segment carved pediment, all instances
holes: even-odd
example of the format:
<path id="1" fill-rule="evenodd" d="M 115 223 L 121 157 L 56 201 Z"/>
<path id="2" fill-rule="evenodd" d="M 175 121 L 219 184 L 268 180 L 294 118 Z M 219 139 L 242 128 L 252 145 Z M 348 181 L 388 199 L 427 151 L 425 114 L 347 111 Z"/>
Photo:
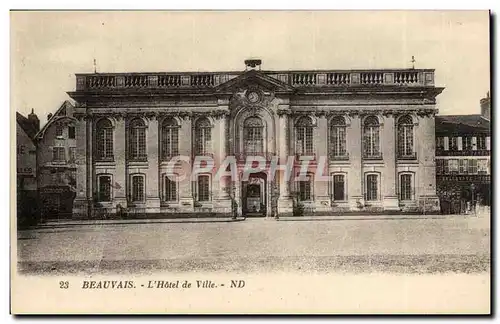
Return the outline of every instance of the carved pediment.
<path id="1" fill-rule="evenodd" d="M 281 93 L 290 93 L 295 91 L 295 88 L 285 83 L 256 70 L 250 70 L 237 77 L 217 86 L 215 89 L 217 93 L 227 93 L 242 92 L 247 89 L 251 88 L 255 88 L 270 92 Z"/>

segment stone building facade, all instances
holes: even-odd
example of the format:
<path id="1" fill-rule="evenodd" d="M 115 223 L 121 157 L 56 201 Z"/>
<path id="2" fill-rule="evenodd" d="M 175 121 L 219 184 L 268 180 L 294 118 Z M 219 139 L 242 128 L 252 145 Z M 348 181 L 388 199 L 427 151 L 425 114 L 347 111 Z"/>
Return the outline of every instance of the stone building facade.
<path id="1" fill-rule="evenodd" d="M 35 134 L 38 132 L 40 125 L 38 118 L 33 111 L 26 117 L 16 111 L 16 182 L 17 214 L 18 226 L 29 225 L 35 223 L 38 217 L 39 209 L 37 191 L 36 175 L 37 171 L 36 149 L 34 141 Z"/>
<path id="2" fill-rule="evenodd" d="M 37 185 L 39 192 L 39 197 L 41 204 L 41 215 L 44 220 L 48 219 L 71 218 L 73 209 L 73 202 L 76 195 L 76 148 L 77 144 L 76 135 L 76 129 L 78 121 L 73 118 L 74 106 L 70 101 L 64 101 L 56 112 L 47 116 L 47 122 L 35 136 L 36 145 L 37 167 Z"/>
<path id="3" fill-rule="evenodd" d="M 274 208 L 282 215 L 293 214 L 299 205 L 303 213 L 326 214 L 350 211 L 378 211 L 439 210 L 435 179 L 435 129 L 436 97 L 443 89 L 434 85 L 434 70 L 409 69 L 393 70 L 293 71 L 265 71 L 260 68 L 261 60 L 246 60 L 246 71 L 202 73 L 106 73 L 76 74 L 76 90 L 68 93 L 75 100 L 77 191 L 74 207 L 74 217 L 91 217 L 126 212 L 128 217 L 167 215 L 228 215 L 235 204 L 240 214 L 269 216 Z M 198 156 L 210 156 L 216 164 L 212 171 L 194 175 L 190 167 Z M 253 173 L 245 181 L 241 175 L 254 164 L 247 164 L 248 156 L 259 156 L 266 166 L 263 170 Z M 240 176 L 216 178 L 216 170 L 228 156 L 234 157 L 235 163 L 223 168 Z M 185 180 L 169 177 L 169 163 L 175 156 L 183 156 L 185 161 L 174 166 L 176 176 L 187 175 Z M 287 178 L 284 169 L 278 170 L 274 178 L 269 169 L 275 160 L 281 167 L 291 160 L 291 177 Z M 308 163 L 305 178 L 296 178 L 305 159 Z"/>
<path id="4" fill-rule="evenodd" d="M 448 115 L 436 116 L 436 161 L 437 193 L 440 198 L 442 211 L 447 214 L 469 213 L 473 211 L 474 206 L 481 207 L 491 205 L 491 135 L 490 112 L 490 98 L 489 93 L 486 97 L 480 100 L 481 114 L 467 115 Z"/>

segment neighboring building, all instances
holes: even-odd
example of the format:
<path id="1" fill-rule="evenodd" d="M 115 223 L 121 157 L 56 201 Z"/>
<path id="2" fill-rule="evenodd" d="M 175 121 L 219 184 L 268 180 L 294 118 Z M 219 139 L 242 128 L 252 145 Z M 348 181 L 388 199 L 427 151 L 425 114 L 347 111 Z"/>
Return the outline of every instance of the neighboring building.
<path id="1" fill-rule="evenodd" d="M 301 205 L 306 213 L 325 214 L 349 211 L 382 212 L 408 210 L 433 212 L 439 209 L 435 180 L 435 98 L 443 89 L 434 85 L 434 70 L 428 69 L 313 71 L 260 71 L 260 60 L 246 60 L 246 71 L 229 72 L 115 73 L 76 74 L 76 90 L 68 93 L 75 101 L 77 192 L 74 208 L 74 217 L 92 217 L 101 213 L 115 213 L 123 208 L 132 217 L 171 214 L 227 214 L 231 212 L 231 199 L 234 198 L 242 214 L 260 213 L 270 215 L 272 201 L 276 201 L 279 214 L 292 214 L 295 205 Z M 209 155 L 214 157 L 216 166 L 228 155 L 236 157 L 238 173 L 242 174 L 246 155 L 260 155 L 268 162 L 277 156 L 284 165 L 288 156 L 311 158 L 310 176 L 300 181 L 286 181 L 281 174 L 274 182 L 267 171 L 252 175 L 248 181 L 217 181 L 212 172 L 197 175 L 193 180 L 175 181 L 166 177 L 168 161 L 175 155 L 195 156 Z M 319 171 L 326 175 L 328 182 L 312 181 Z M 327 157 L 325 171 L 321 170 L 321 157 Z M 293 175 L 299 171 L 299 164 L 295 163 Z"/>
<path id="2" fill-rule="evenodd" d="M 17 217 L 19 225 L 25 225 L 32 224 L 38 217 L 38 206 L 36 176 L 36 148 L 34 142 L 34 138 L 40 126 L 38 118 L 33 111 L 26 117 L 16 111 L 16 171 L 17 193 Z"/>
<path id="3" fill-rule="evenodd" d="M 65 101 L 55 113 L 48 115 L 48 121 L 36 135 L 37 150 L 38 182 L 39 195 L 42 206 L 42 215 L 43 219 L 63 218 L 70 218 L 72 213 L 73 203 L 76 193 L 76 160 L 75 156 L 76 152 L 76 126 L 77 122 L 73 117 L 74 106 L 69 101 Z"/>
<path id="4" fill-rule="evenodd" d="M 491 206 L 491 171 L 490 156 L 491 152 L 490 135 L 491 131 L 490 120 L 490 98 L 488 93 L 487 97 L 480 101 L 482 115 L 458 115 L 436 116 L 436 163 L 437 191 L 440 198 L 442 212 L 449 214 L 470 212 L 474 205 L 482 205 Z"/>

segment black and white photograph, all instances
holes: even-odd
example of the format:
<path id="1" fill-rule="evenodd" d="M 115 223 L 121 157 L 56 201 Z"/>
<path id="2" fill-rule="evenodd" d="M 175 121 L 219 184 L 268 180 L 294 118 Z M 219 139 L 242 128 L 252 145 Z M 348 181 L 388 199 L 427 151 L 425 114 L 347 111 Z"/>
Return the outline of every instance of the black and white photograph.
<path id="1" fill-rule="evenodd" d="M 183 313 L 438 314 L 490 314 L 490 302 L 492 177 L 490 11 L 454 11 L 24 11 L 10 11 L 11 113 L 12 174 L 11 239 L 12 313 Z"/>

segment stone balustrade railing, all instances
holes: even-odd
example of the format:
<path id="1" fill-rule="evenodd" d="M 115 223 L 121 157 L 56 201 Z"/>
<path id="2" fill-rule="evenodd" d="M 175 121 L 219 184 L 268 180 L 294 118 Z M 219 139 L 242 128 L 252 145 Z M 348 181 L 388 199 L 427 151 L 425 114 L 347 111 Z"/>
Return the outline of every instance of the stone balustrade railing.
<path id="1" fill-rule="evenodd" d="M 262 73 L 295 87 L 338 87 L 371 86 L 434 86 L 434 70 L 428 69 L 405 69 L 403 70 L 368 70 L 334 71 L 262 71 Z M 244 72 L 184 73 L 118 73 L 114 74 L 108 73 L 76 74 L 77 85 L 76 90 L 102 90 L 119 89 L 164 88 L 172 89 L 177 88 L 213 88 L 242 74 Z"/>

